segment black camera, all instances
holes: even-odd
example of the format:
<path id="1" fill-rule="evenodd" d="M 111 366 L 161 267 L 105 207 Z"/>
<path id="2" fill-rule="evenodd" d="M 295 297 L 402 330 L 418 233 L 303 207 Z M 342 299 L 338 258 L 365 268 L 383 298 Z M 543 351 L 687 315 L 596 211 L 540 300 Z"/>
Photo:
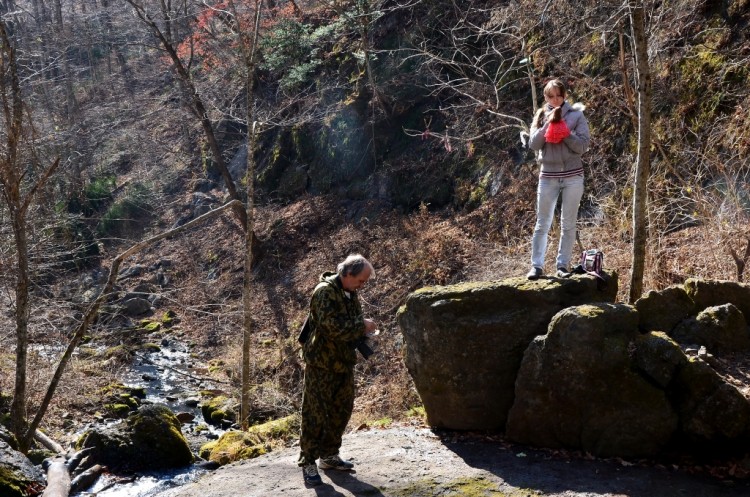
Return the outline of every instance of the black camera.
<path id="1" fill-rule="evenodd" d="M 367 359 L 374 354 L 374 352 L 369 343 L 367 337 L 362 337 L 354 342 L 354 348 L 359 351 L 360 354 L 366 359 Z"/>

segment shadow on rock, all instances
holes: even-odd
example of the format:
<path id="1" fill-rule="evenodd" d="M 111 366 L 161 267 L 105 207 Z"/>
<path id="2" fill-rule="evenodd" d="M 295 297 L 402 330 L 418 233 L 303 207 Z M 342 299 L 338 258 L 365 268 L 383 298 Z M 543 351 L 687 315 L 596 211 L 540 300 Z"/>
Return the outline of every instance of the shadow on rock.
<path id="1" fill-rule="evenodd" d="M 453 434 L 442 434 L 443 443 L 469 466 L 489 472 L 513 487 L 536 489 L 544 494 L 559 495 L 574 491 L 576 495 L 627 495 L 631 497 L 646 497 L 676 495 L 689 495 L 693 497 L 710 497 L 750 493 L 750 482 L 729 482 L 717 480 L 707 476 L 693 475 L 664 468 L 635 466 L 615 460 L 566 459 L 562 457 L 554 457 L 544 452 L 522 447 L 509 448 L 496 442 L 484 441 L 457 440 Z"/>
<path id="2" fill-rule="evenodd" d="M 358 479 L 354 476 L 355 472 L 345 472 L 332 470 L 334 471 L 326 471 L 325 475 L 329 477 L 334 484 L 347 490 L 354 495 L 365 495 L 375 497 L 386 497 L 378 488 Z M 343 495 L 337 492 L 336 494 L 318 494 L 318 495 L 327 497 L 330 495 Z"/>

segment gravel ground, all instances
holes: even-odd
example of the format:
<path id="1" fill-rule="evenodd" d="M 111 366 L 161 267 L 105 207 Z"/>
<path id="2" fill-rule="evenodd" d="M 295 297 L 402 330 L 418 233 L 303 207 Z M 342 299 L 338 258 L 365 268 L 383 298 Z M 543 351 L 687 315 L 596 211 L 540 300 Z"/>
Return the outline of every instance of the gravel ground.
<path id="1" fill-rule="evenodd" d="M 705 475 L 694 475 L 672 468 L 635 465 L 613 460 L 571 459 L 549 453 L 505 444 L 477 436 L 440 436 L 425 428 L 402 427 L 381 430 L 359 431 L 345 436 L 341 454 L 356 464 L 354 472 L 322 471 L 323 485 L 307 489 L 302 482 L 301 470 L 296 465 L 298 448 L 290 448 L 270 453 L 262 457 L 225 466 L 193 483 L 172 490 L 162 495 L 172 497 L 283 496 L 287 497 L 310 496 L 324 497 L 359 496 L 417 497 L 438 496 L 530 496 L 589 497 L 750 496 L 750 480 L 724 481 Z"/>

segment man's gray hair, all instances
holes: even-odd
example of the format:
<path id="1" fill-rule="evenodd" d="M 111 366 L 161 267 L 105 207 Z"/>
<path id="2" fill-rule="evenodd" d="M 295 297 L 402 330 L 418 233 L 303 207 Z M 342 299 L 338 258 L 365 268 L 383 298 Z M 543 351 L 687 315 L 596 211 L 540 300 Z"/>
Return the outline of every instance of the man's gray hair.
<path id="1" fill-rule="evenodd" d="M 374 278 L 375 274 L 374 269 L 370 262 L 363 256 L 359 254 L 351 254 L 342 262 L 337 265 L 337 274 L 342 277 L 350 275 L 356 276 L 360 274 L 365 268 L 369 268 L 371 272 L 369 277 Z"/>

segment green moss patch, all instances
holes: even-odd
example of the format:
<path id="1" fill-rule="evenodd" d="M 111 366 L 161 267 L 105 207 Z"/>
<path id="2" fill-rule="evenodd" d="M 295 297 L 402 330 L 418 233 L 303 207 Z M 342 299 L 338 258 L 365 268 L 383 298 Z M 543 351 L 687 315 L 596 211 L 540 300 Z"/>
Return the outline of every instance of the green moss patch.
<path id="1" fill-rule="evenodd" d="M 295 414 L 265 423 L 253 426 L 246 431 L 228 431 L 217 440 L 203 445 L 200 450 L 200 456 L 205 459 L 223 465 L 239 460 L 257 457 L 266 453 L 276 446 L 296 436 L 299 430 L 300 422 L 299 416 Z"/>
<path id="2" fill-rule="evenodd" d="M 31 482 L 4 466 L 0 466 L 0 494 L 4 497 L 27 497 L 32 494 L 27 489 L 34 483 Z"/>
<path id="3" fill-rule="evenodd" d="M 466 477 L 444 482 L 439 482 L 433 479 L 425 479 L 414 482 L 402 487 L 388 490 L 388 495 L 396 497 L 431 497 L 437 495 L 472 497 L 526 497 L 537 493 L 533 491 L 514 489 L 509 492 L 501 491 L 497 484 L 482 476 L 472 478 Z"/>

